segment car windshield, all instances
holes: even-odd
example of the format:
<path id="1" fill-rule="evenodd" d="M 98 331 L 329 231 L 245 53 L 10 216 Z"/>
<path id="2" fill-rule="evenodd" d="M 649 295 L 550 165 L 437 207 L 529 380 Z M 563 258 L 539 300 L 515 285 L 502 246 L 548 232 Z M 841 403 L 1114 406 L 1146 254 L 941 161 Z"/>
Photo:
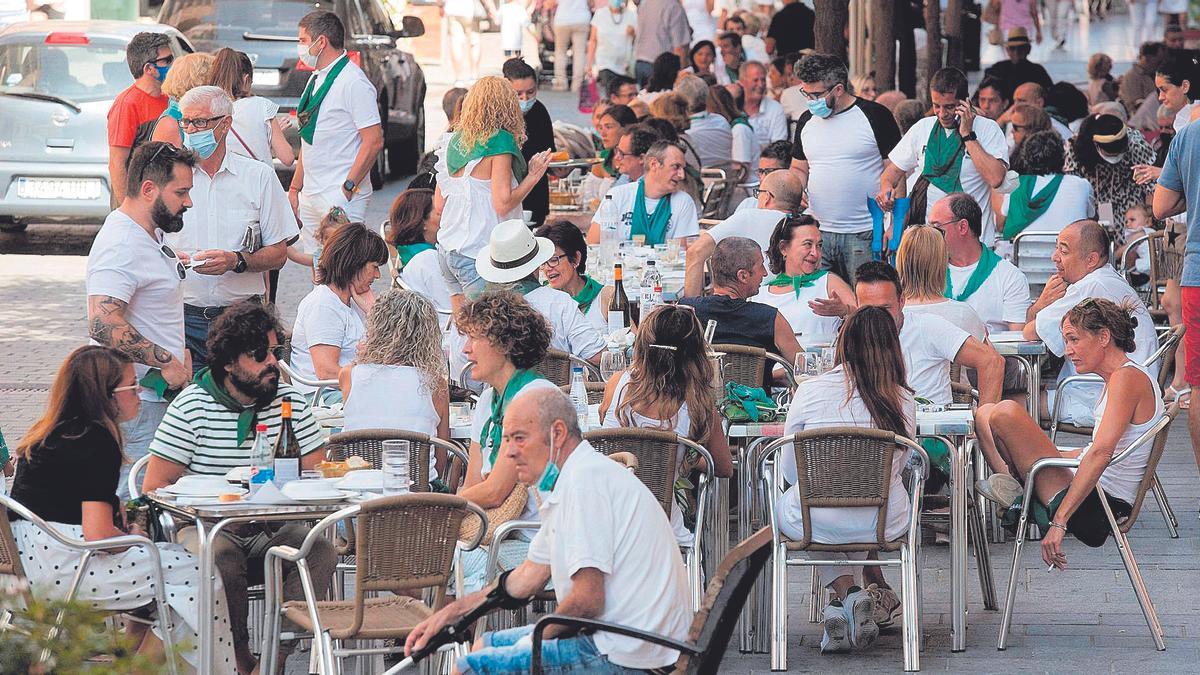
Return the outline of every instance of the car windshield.
<path id="1" fill-rule="evenodd" d="M 127 66 L 124 44 L 89 40 L 87 44 L 46 43 L 49 39 L 42 36 L 23 35 L 0 42 L 0 93 L 25 93 L 57 96 L 78 103 L 112 99 L 134 81 Z"/>
<path id="2" fill-rule="evenodd" d="M 225 44 L 247 38 L 275 38 L 296 39 L 299 21 L 309 12 L 320 9 L 333 11 L 335 3 L 310 0 L 264 0 L 233 2 L 214 1 L 191 4 L 174 18 L 178 21 L 177 26 L 190 40 L 213 41 Z"/>

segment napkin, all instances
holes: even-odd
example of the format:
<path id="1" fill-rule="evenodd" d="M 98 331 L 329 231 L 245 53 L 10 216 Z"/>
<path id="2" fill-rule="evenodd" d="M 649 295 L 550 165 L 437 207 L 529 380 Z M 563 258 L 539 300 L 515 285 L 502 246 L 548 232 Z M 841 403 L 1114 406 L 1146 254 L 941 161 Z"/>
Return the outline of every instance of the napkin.
<path id="1" fill-rule="evenodd" d="M 286 496 L 273 482 L 269 481 L 259 487 L 255 493 L 249 498 L 243 501 L 245 503 L 265 505 L 293 505 L 301 503 Z"/>

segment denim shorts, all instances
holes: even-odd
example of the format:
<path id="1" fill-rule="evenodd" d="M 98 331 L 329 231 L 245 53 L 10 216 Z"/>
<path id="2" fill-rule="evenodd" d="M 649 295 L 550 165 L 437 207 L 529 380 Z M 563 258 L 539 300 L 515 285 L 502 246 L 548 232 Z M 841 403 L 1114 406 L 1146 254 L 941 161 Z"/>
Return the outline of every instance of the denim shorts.
<path id="1" fill-rule="evenodd" d="M 526 644 L 517 645 L 518 640 L 533 633 L 533 625 L 486 633 L 482 639 L 484 648 L 459 659 L 457 665 L 459 671 L 465 675 L 472 673 L 487 675 L 510 673 L 528 673 L 531 668 L 531 648 Z M 590 634 L 575 637 L 545 640 L 542 644 L 542 671 L 549 674 L 564 674 L 585 673 L 602 675 L 609 674 L 640 673 L 645 671 L 626 668 L 609 662 L 606 656 L 599 652 Z"/>
<path id="2" fill-rule="evenodd" d="M 454 251 L 448 251 L 438 245 L 440 267 L 450 295 L 464 294 L 468 300 L 474 300 L 482 294 L 486 286 L 486 282 L 477 272 L 474 259 Z"/>

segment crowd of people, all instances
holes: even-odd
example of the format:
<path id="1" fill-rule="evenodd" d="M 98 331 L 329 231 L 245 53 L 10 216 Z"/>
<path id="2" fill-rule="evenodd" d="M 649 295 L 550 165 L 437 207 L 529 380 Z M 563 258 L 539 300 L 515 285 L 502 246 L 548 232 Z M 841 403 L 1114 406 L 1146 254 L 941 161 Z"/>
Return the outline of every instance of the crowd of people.
<path id="1" fill-rule="evenodd" d="M 917 405 L 948 406 L 960 384 L 977 396 L 976 433 L 992 475 L 973 488 L 1005 508 L 1014 503 L 1035 460 L 1062 455 L 1039 426 L 1057 409 L 1060 421 L 1095 429 L 1078 471 L 1043 473 L 1035 492 L 1046 513 L 1043 558 L 1064 568 L 1063 536 L 1099 547 L 1110 532 L 1094 486 L 1101 485 L 1114 512 L 1129 514 L 1150 448 L 1112 468 L 1106 465 L 1200 382 L 1200 209 L 1186 207 L 1198 189 L 1200 62 L 1180 45 L 1145 42 L 1133 67 L 1116 80 L 1104 53 L 1089 60 L 1086 92 L 1029 60 L 1032 32 L 1043 39 L 1036 2 L 1001 2 L 1006 59 L 990 67 L 974 91 L 955 67 L 934 71 L 917 100 L 813 47 L 813 11 L 797 0 L 745 9 L 721 1 L 615 0 L 594 11 L 580 0 L 556 3 L 554 89 L 577 88 L 593 74 L 605 91 L 592 116 L 589 182 L 601 199 L 584 226 L 552 218 L 549 203 L 556 124 L 538 98 L 539 74 L 508 46 L 500 76 L 481 76 L 471 3 L 445 2 L 445 15 L 467 52 L 452 59 L 464 82 L 442 99 L 449 126 L 380 228 L 363 223 L 372 191 L 367 175 L 384 143 L 374 88 L 345 50 L 345 28 L 334 13 L 314 10 L 298 24 L 299 59 L 315 71 L 298 103 L 299 153 L 284 140 L 272 102 L 252 94 L 253 60 L 232 49 L 173 57 L 162 34 L 140 33 L 127 47 L 133 82 L 109 113 L 110 170 L 116 203 L 89 252 L 86 281 L 89 345 L 75 350 L 59 370 L 45 415 L 14 447 L 14 498 L 78 538 L 97 541 L 123 531 L 122 504 L 130 464 L 149 454 L 142 492 L 169 486 L 185 474 L 221 474 L 248 463 L 258 424 L 274 436 L 288 407 L 305 470 L 323 460 L 325 442 L 312 408 L 340 406 L 345 429 L 402 428 L 450 441 L 450 401 L 460 387 L 476 392 L 461 496 L 488 510 L 509 506 L 543 529 L 500 545 L 506 574 L 489 582 L 484 549 L 461 556 L 466 594 L 415 628 L 406 644 L 412 650 L 494 594 L 525 599 L 552 583 L 559 613 L 608 620 L 684 640 L 691 594 L 679 549 L 696 545 L 686 498 L 665 511 L 642 484 L 587 443 L 573 402 L 537 369 L 553 349 L 597 366 L 614 343 L 609 276 L 588 258 L 613 223 L 617 240 L 680 246 L 687 263 L 673 302 L 647 310 L 633 323 L 628 365 L 602 383 L 601 426 L 671 430 L 706 447 L 709 460 L 679 448 L 678 470 L 729 477 L 734 469 L 709 353 L 712 343 L 758 347 L 798 365 L 809 347 L 834 344 L 834 364 L 791 391 L 784 432 L 853 425 L 914 437 Z M 299 546 L 308 526 L 251 524 L 217 538 L 217 670 L 252 673 L 245 590 L 261 580 L 263 554 L 272 545 Z M 878 567 L 843 567 L 830 579 L 821 652 L 860 650 L 899 618 L 901 603 Z M 777 515 L 783 536 L 834 545 L 873 539 L 878 525 L 865 508 L 806 510 L 797 495 L 796 458 L 785 451 Z M 678 657 L 674 650 L 604 633 L 570 636 L 553 630 L 553 666 L 598 673 L 667 667 Z M 190 527 L 160 548 L 178 637 L 193 636 L 202 621 L 195 604 L 197 533 Z M 132 549 L 106 557 L 80 597 L 112 610 L 133 609 L 154 594 L 139 572 L 149 554 Z M 1045 344 L 1059 381 L 1082 372 L 1101 376 L 1057 400 L 1054 385 L 1030 391 L 1021 364 L 998 354 L 990 338 L 1009 331 Z M 529 628 L 488 633 L 458 665 L 463 672 L 526 672 Z M 13 529 L 31 580 L 50 586 L 74 574 L 57 543 L 19 519 Z M 313 285 L 287 327 L 273 311 L 278 270 L 288 262 L 312 268 Z M 1143 285 L 1164 285 L 1160 311 L 1170 324 L 1191 326 L 1174 364 L 1152 361 L 1160 343 Z M 714 223 L 701 221 L 704 169 L 732 173 L 741 191 Z M 910 502 L 900 475 L 908 457 L 896 456 L 884 533 L 891 540 L 908 528 Z M 518 0 L 485 3 L 510 41 L 526 27 Z M 321 594 L 331 585 L 337 554 L 324 540 L 308 556 Z M 931 494 L 950 480 L 945 448 L 929 444 Z M 1164 228 L 1174 233 L 1163 255 L 1133 241 Z M 275 160 L 296 169 L 286 190 L 275 176 Z M 430 479 L 447 471 L 446 455 L 431 454 Z M 284 579 L 284 597 L 303 596 L 294 572 Z M 1160 391 L 1158 370 L 1174 368 L 1172 386 Z M 1186 218 L 1186 247 L 1170 223 Z M 1062 18 L 1053 13 L 1051 36 L 1061 42 Z M 767 371 L 763 388 L 789 381 Z M 1200 416 L 1188 425 L 1200 449 Z M 387 292 L 372 290 L 390 269 Z"/>

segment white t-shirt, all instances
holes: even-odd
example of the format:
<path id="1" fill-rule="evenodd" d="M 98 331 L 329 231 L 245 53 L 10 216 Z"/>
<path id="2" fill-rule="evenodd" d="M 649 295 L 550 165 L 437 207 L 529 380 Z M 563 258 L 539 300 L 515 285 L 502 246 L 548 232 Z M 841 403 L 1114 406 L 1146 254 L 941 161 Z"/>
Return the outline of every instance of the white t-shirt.
<path id="1" fill-rule="evenodd" d="M 626 74 L 629 69 L 633 48 L 634 37 L 627 33 L 629 27 L 637 28 L 637 12 L 635 4 L 628 3 L 622 13 L 615 14 L 607 7 L 598 10 L 591 19 L 591 26 L 596 29 L 596 48 L 594 62 L 596 70 L 606 69 L 619 74 Z"/>
<path id="2" fill-rule="evenodd" d="M 473 18 L 478 4 L 478 0 L 446 0 L 444 4 L 444 12 L 446 16 L 450 16 L 466 18 Z"/>
<path id="3" fill-rule="evenodd" d="M 764 97 L 760 104 L 759 113 L 749 118 L 757 140 L 760 147 L 765 147 L 772 142 L 780 140 L 786 140 L 788 136 L 788 126 L 786 113 L 780 103 L 768 97 Z"/>
<path id="4" fill-rule="evenodd" d="M 784 434 L 791 435 L 799 431 L 844 426 L 875 429 L 875 424 L 857 389 L 847 401 L 847 375 L 840 364 L 829 372 L 802 382 L 796 390 L 784 424 Z M 878 509 L 871 507 L 849 507 L 845 508 L 814 508 L 810 510 L 813 542 L 830 544 L 873 541 L 876 535 Z M 792 486 L 777 503 L 776 511 L 781 531 L 792 539 L 801 539 L 805 532 L 798 490 L 796 457 L 792 446 L 788 445 L 779 451 L 778 458 L 784 477 Z M 901 476 L 912 450 L 898 447 L 893 460 L 885 536 L 891 541 L 907 531 L 909 522 L 910 500 Z M 901 406 L 910 438 L 915 426 L 916 407 L 912 393 L 902 390 Z"/>
<path id="5" fill-rule="evenodd" d="M 780 104 L 789 120 L 798 120 L 806 111 L 808 113 L 807 100 L 798 84 L 784 89 L 780 97 Z"/>
<path id="6" fill-rule="evenodd" d="M 946 300 L 941 302 L 926 304 L 905 303 L 904 311 L 907 317 L 914 314 L 923 314 L 937 316 L 942 318 L 981 341 L 985 340 L 987 333 L 987 327 L 972 307 L 965 303 L 953 300 Z"/>
<path id="7" fill-rule="evenodd" d="M 630 239 L 631 235 L 634 204 L 638 189 L 639 182 L 632 182 L 627 184 L 614 187 L 607 192 L 612 199 L 604 198 L 594 219 L 602 223 L 604 218 L 619 217 L 619 232 L 622 239 Z M 673 239 L 691 236 L 699 233 L 698 216 L 695 203 L 687 193 L 681 190 L 669 195 L 671 211 L 665 239 Z M 648 215 L 653 215 L 662 198 L 645 197 L 645 207 Z"/>
<path id="8" fill-rule="evenodd" d="M 497 11 L 499 17 L 502 49 L 507 50 L 520 51 L 523 46 L 523 29 L 531 24 L 527 9 L 517 0 L 509 0 L 501 5 Z"/>
<path id="9" fill-rule="evenodd" d="M 907 173 L 911 172 L 909 179 L 909 189 L 925 166 L 925 151 L 934 124 L 940 124 L 935 116 L 921 119 L 912 126 L 888 156 L 888 160 Z M 963 158 L 960 176 L 963 191 L 972 196 L 980 206 L 983 214 L 981 241 L 988 245 L 995 238 L 995 220 L 990 204 L 991 188 L 979 173 L 970 157 L 969 148 Z M 992 120 L 982 117 L 976 117 L 972 129 L 977 135 L 979 142 L 988 154 L 1008 164 L 1008 147 L 1000 127 Z M 946 193 L 931 184 L 927 193 L 927 211 L 923 219 L 928 223 L 928 212 Z M 956 129 L 943 132 L 957 133 Z"/>
<path id="10" fill-rule="evenodd" d="M 684 134 L 699 157 L 702 167 L 711 167 L 730 162 L 732 157 L 732 133 L 730 125 L 724 117 L 714 113 L 702 112 L 693 114 L 689 117 L 690 127 Z"/>
<path id="11" fill-rule="evenodd" d="M 405 286 L 430 300 L 439 314 L 446 318 L 451 312 L 449 293 L 441 270 L 438 252 L 434 249 L 427 249 L 414 256 L 400 271 L 400 279 Z"/>
<path id="12" fill-rule="evenodd" d="M 911 313 L 906 310 L 904 314 L 904 322 L 899 334 L 899 338 L 905 359 L 909 385 L 917 396 L 929 399 L 935 404 L 947 405 L 952 402 L 950 374 L 950 365 L 970 335 L 941 317 L 923 313 Z"/>
<path id="13" fill-rule="evenodd" d="M 377 90 L 358 66 L 351 62 L 346 64 L 331 85 L 320 107 L 312 144 L 301 140 L 301 156 L 303 160 L 304 175 L 303 194 L 314 195 L 339 191 L 346 180 L 362 143 L 359 131 L 372 126 L 380 125 Z M 314 93 L 319 89 L 335 61 L 326 68 L 314 73 Z M 372 191 L 370 180 L 362 180 L 359 186 L 359 195 L 369 195 Z"/>
<path id="14" fill-rule="evenodd" d="M 997 264 L 982 285 L 962 302 L 972 307 L 991 332 L 1000 332 L 1009 330 L 1007 323 L 1024 323 L 1026 319 L 1026 312 L 1031 303 L 1029 284 L 1025 274 L 1010 262 L 1002 259 Z M 949 266 L 951 286 L 958 293 L 965 288 L 970 277 L 978 265 L 978 261 L 966 267 Z"/>
<path id="15" fill-rule="evenodd" d="M 716 41 L 716 19 L 708 9 L 706 0 L 683 0 L 682 4 L 692 31 L 692 46 L 702 40 Z"/>
<path id="16" fill-rule="evenodd" d="M 311 380 L 318 379 L 312 361 L 310 349 L 314 344 L 339 347 L 338 367 L 342 367 L 352 362 L 355 356 L 358 344 L 365 332 L 365 315 L 351 299 L 351 305 L 346 305 L 327 285 L 319 284 L 303 298 L 298 307 L 292 337 L 291 366 L 298 376 Z M 314 389 L 296 382 L 292 386 L 304 393 L 310 393 Z"/>
<path id="17" fill-rule="evenodd" d="M 374 364 L 355 364 L 352 369 L 350 395 L 345 399 L 343 407 L 343 431 L 370 429 L 396 429 L 427 434 L 436 438 L 440 417 L 433 402 L 433 391 L 426 385 L 421 371 L 410 366 Z M 433 447 L 430 447 L 429 476 L 431 480 L 437 477 Z M 402 391 L 404 398 L 404 405 L 396 405 L 396 397 Z"/>
<path id="18" fill-rule="evenodd" d="M 1096 207 L 1093 189 L 1089 181 L 1079 176 L 1064 175 L 1054 198 L 1044 213 L 1029 224 L 1024 231 L 1033 232 L 1059 232 L 1071 223 L 1095 215 Z M 996 252 L 1007 258 L 1011 257 L 1012 243 L 997 239 Z M 1034 196 L 1049 183 L 1053 175 L 1037 176 L 1034 185 L 1033 192 Z M 1011 194 L 1004 194 L 1000 213 L 1005 216 L 1009 213 Z"/>
<path id="19" fill-rule="evenodd" d="M 273 169 L 266 164 L 232 152 L 227 151 L 220 167 L 212 177 L 198 165 L 193 168 L 193 186 L 189 194 L 193 205 L 183 215 L 184 228 L 179 232 L 165 235 L 165 241 L 175 249 L 193 255 L 199 251 L 213 249 L 248 253 L 297 237 L 300 232 L 282 187 Z M 263 274 L 256 272 L 237 273 L 231 270 L 219 276 L 190 271 L 183 283 L 184 303 L 201 307 L 224 306 L 265 292 Z"/>
<path id="20" fill-rule="evenodd" d="M 95 237 L 87 258 L 86 289 L 87 296 L 109 296 L 127 303 L 124 314 L 125 320 L 144 337 L 182 361 L 184 357 L 183 293 L 178 273 L 178 261 L 165 255 L 161 248 L 162 231 L 155 229 L 153 236 L 118 208 L 110 213 Z M 151 390 L 143 388 L 138 392 L 141 400 L 159 402 L 164 400 Z M 148 372 L 150 366 L 134 363 L 135 371 L 139 380 Z M 196 273 L 187 271 L 188 277 Z"/>
<path id="21" fill-rule="evenodd" d="M 529 545 L 528 558 L 533 563 L 550 566 L 554 590 L 559 603 L 571 593 L 573 575 L 583 568 L 595 568 L 604 574 L 604 600 L 598 620 L 614 622 L 680 640 L 685 639 L 692 617 L 686 571 L 667 516 L 645 485 L 625 468 L 597 452 L 585 441 L 581 441 L 563 463 L 554 490 L 544 498 L 540 513 L 543 524 Z M 653 669 L 675 664 L 678 652 L 636 639 L 598 631 L 593 637 L 597 649 L 616 665 L 637 669 Z"/>
<path id="22" fill-rule="evenodd" d="M 566 293 L 548 286 L 540 286 L 524 295 L 531 306 L 545 316 L 551 327 L 551 348 L 558 349 L 588 360 L 605 348 L 604 335 L 595 328 L 580 311 L 577 302 Z"/>
<path id="23" fill-rule="evenodd" d="M 559 0 L 553 21 L 555 27 L 574 25 L 585 25 L 590 24 L 592 17 L 591 7 L 588 0 Z"/>
<path id="24" fill-rule="evenodd" d="M 716 244 L 729 237 L 737 236 L 751 239 L 758 243 L 764 254 L 764 260 L 770 245 L 771 236 L 778 225 L 786 216 L 784 212 L 772 209 L 764 209 L 754 206 L 740 209 L 724 220 L 706 231 Z"/>
<path id="25" fill-rule="evenodd" d="M 759 141 L 756 137 L 756 130 L 749 125 L 738 123 L 731 125 L 731 135 L 732 139 L 731 154 L 732 161 L 754 166 L 761 153 Z"/>
<path id="26" fill-rule="evenodd" d="M 226 144 L 230 152 L 255 159 L 269 166 L 273 166 L 272 160 L 270 124 L 280 107 L 269 99 L 259 96 L 251 96 L 233 101 L 233 129 L 241 138 L 231 132 L 227 137 Z"/>

